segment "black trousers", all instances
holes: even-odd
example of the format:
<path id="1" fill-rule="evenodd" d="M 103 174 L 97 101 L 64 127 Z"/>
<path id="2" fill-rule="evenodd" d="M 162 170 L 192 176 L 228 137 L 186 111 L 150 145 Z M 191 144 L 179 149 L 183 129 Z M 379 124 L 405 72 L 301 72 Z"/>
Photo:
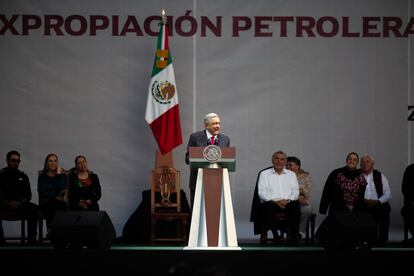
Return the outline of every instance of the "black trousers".
<path id="1" fill-rule="evenodd" d="M 401 214 L 404 220 L 404 222 L 408 229 L 412 237 L 414 237 L 414 203 L 412 204 L 403 206 L 401 210 Z"/>
<path id="2" fill-rule="evenodd" d="M 57 210 L 58 211 L 66 211 L 68 207 L 67 206 L 66 202 L 59 200 L 55 198 L 52 198 L 44 202 L 39 205 L 39 210 L 45 215 L 46 221 L 46 226 L 49 231 L 50 227 L 53 217 Z"/>
<path id="3" fill-rule="evenodd" d="M 380 205 L 377 207 L 371 208 L 367 208 L 367 212 L 373 216 L 377 224 L 378 236 L 378 241 L 382 243 L 388 241 L 389 237 L 390 214 L 390 210 L 385 207 L 386 206 Z"/>
<path id="4" fill-rule="evenodd" d="M 283 210 L 276 204 L 271 201 L 261 203 L 260 211 L 262 215 L 263 220 L 262 229 L 262 233 L 267 231 L 271 229 L 275 236 L 276 231 L 275 230 L 285 226 L 288 240 L 292 241 L 296 241 L 298 237 L 299 232 L 300 214 L 300 206 L 299 201 L 292 201 L 287 204 Z M 286 217 L 286 221 L 281 222 L 276 219 L 277 214 L 284 214 Z"/>
<path id="5" fill-rule="evenodd" d="M 30 241 L 34 241 L 36 240 L 37 232 L 38 210 L 38 205 L 35 204 L 30 202 L 23 202 L 19 207 L 15 209 L 11 209 L 6 206 L 4 206 L 0 207 L 0 210 L 5 211 L 11 212 L 15 212 L 18 214 L 22 214 L 27 218 L 28 224 L 28 240 Z M 0 233 L 0 240 L 4 240 L 4 234 L 1 228 Z"/>

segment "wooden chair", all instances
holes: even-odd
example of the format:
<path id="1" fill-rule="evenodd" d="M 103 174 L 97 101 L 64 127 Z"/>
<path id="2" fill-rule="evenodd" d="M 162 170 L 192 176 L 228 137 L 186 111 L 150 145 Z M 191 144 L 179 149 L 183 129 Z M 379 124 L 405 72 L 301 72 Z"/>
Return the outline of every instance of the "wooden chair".
<path id="1" fill-rule="evenodd" d="M 38 213 L 38 238 L 39 244 L 43 244 L 44 239 L 43 230 L 43 221 L 47 219 L 46 218 L 44 214 L 40 211 Z M 38 170 L 38 176 L 40 176 L 42 174 L 43 170 Z M 40 207 L 40 203 L 39 201 L 39 205 Z"/>
<path id="2" fill-rule="evenodd" d="M 2 224 L 1 226 L 2 221 L 20 221 L 21 225 L 21 229 L 20 240 L 22 245 L 24 245 L 26 240 L 26 223 L 27 219 L 22 213 L 18 213 L 9 211 L 0 211 L 0 227 L 2 227 Z M 17 238 L 10 237 L 6 237 L 5 235 L 4 239 L 7 240 L 15 239 Z"/>
<path id="3" fill-rule="evenodd" d="M 39 211 L 38 214 L 38 240 L 39 244 L 43 244 L 43 242 L 45 238 L 43 232 L 43 221 L 46 221 L 46 217 L 45 214 Z"/>
<path id="4" fill-rule="evenodd" d="M 276 213 L 274 217 L 275 225 L 275 229 L 278 233 L 279 238 L 284 239 L 286 238 L 287 232 L 287 218 L 286 214 L 282 213 Z M 266 243 L 268 242 L 268 238 L 267 233 L 270 229 L 268 231 L 261 233 L 261 243 L 265 244 Z M 276 241 L 274 236 L 274 241 Z"/>
<path id="5" fill-rule="evenodd" d="M 305 241 L 307 243 L 314 243 L 315 239 L 315 234 L 316 214 L 314 213 L 313 212 L 307 222 L 306 228 Z M 279 233 L 282 238 L 286 238 L 286 215 L 281 213 L 282 214 L 276 214 L 275 219 L 276 220 L 278 225 L 277 228 L 279 231 Z"/>
<path id="6" fill-rule="evenodd" d="M 188 240 L 188 226 L 189 213 L 183 212 L 181 208 L 181 197 L 180 172 L 172 167 L 172 156 L 171 160 L 166 163 L 159 161 L 156 162 L 156 168 L 151 171 L 151 226 L 150 237 L 151 243 L 160 242 L 169 242 L 186 243 Z M 157 154 L 157 161 L 159 156 Z"/>

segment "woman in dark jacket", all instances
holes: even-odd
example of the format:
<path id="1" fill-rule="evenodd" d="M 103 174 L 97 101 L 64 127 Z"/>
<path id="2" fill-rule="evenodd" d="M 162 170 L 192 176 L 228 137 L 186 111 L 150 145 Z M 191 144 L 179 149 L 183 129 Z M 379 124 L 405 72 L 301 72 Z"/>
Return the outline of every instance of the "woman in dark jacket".
<path id="1" fill-rule="evenodd" d="M 69 210 L 76 210 L 95 211 L 99 210 L 98 200 L 99 201 L 101 197 L 101 188 L 99 179 L 97 175 L 89 170 L 87 161 L 85 156 L 81 155 L 75 158 L 75 163 L 76 167 L 74 168 L 69 176 Z"/>
<path id="2" fill-rule="evenodd" d="M 336 212 L 351 212 L 364 211 L 364 196 L 367 183 L 363 175 L 361 170 L 356 168 L 360 159 L 357 153 L 352 152 L 347 155 L 346 162 L 346 166 L 336 169 L 330 173 L 326 181 L 323 191 L 320 203 L 319 212 L 322 214 L 326 214 L 329 207 L 329 213 Z"/>
<path id="3" fill-rule="evenodd" d="M 44 168 L 39 172 L 38 181 L 39 209 L 44 214 L 48 231 L 49 232 L 50 227 L 52 219 L 56 211 L 67 211 L 67 189 L 68 179 L 66 174 L 64 170 L 60 167 L 57 155 L 53 153 L 47 155 L 44 162 Z"/>
<path id="4" fill-rule="evenodd" d="M 364 202 L 364 196 L 367 184 L 362 172 L 357 166 L 360 157 L 354 152 L 350 152 L 346 159 L 346 166 L 341 168 L 336 169 L 330 173 L 325 184 L 320 203 L 319 212 L 322 214 L 330 213 L 320 225 L 315 235 L 319 242 L 327 249 L 336 249 L 345 248 L 349 249 L 368 248 L 377 240 L 377 228 L 374 218 L 366 212 Z"/>

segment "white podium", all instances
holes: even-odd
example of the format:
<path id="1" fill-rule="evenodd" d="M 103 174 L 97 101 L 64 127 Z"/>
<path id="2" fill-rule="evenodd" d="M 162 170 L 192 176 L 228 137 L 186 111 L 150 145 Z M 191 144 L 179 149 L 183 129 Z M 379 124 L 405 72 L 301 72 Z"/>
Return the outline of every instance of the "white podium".
<path id="1" fill-rule="evenodd" d="M 191 168 L 198 168 L 198 172 L 192 214 L 188 246 L 183 249 L 199 250 L 240 250 L 238 244 L 232 202 L 229 177 L 229 173 L 235 170 L 235 147 L 220 148 L 213 145 L 205 147 L 189 147 L 189 160 Z"/>

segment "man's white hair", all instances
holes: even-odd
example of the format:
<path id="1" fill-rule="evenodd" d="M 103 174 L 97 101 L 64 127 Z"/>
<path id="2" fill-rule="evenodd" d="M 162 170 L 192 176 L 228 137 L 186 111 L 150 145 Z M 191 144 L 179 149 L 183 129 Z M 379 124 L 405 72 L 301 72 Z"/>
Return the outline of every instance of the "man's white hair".
<path id="1" fill-rule="evenodd" d="M 204 119 L 204 123 L 207 124 L 208 124 L 211 119 L 216 117 L 220 117 L 215 113 L 207 113 L 209 114 L 205 115 Z"/>
<path id="2" fill-rule="evenodd" d="M 366 154 L 362 156 L 361 159 L 361 160 L 366 158 L 370 159 L 374 164 L 375 162 L 375 161 L 373 157 L 371 156 L 373 155 L 367 154 Z"/>

